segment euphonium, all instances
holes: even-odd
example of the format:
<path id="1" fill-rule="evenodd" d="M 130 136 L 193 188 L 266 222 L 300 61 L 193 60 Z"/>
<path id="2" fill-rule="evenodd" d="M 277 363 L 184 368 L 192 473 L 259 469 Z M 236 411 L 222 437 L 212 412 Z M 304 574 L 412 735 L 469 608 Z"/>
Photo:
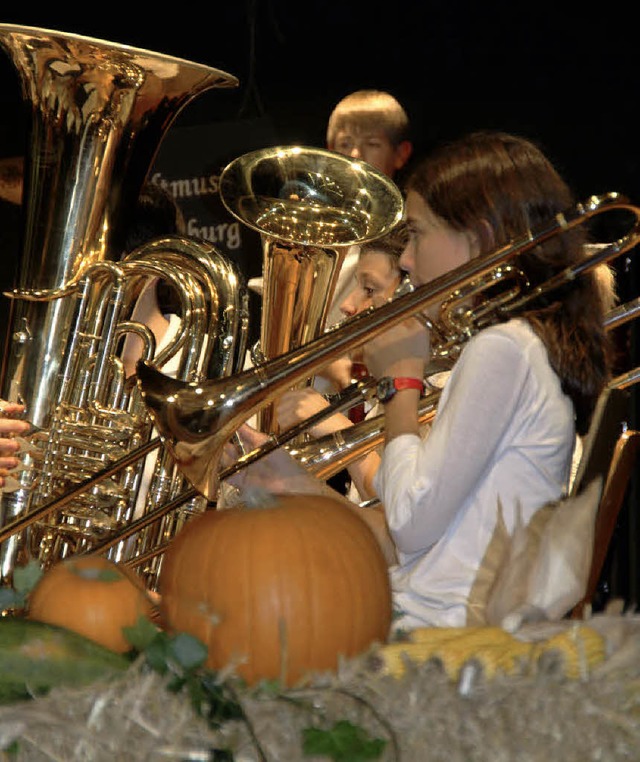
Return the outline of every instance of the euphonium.
<path id="1" fill-rule="evenodd" d="M 73 364 L 77 338 L 71 330 L 77 315 L 79 289 L 86 289 L 86 304 L 97 282 L 83 276 L 93 267 L 106 262 L 119 258 L 130 214 L 164 135 L 182 108 L 198 94 L 215 87 L 232 87 L 238 84 L 235 77 L 209 67 L 149 51 L 61 32 L 0 24 L 0 42 L 18 70 L 24 99 L 31 107 L 30 147 L 26 155 L 23 198 L 25 226 L 21 259 L 12 304 L 9 353 L 4 359 L 1 397 L 25 403 L 27 416 L 42 432 L 49 432 L 61 400 L 67 397 L 67 369 Z M 29 459 L 18 490 L 2 497 L 2 525 L 33 508 L 33 470 Z M 24 537 L 12 537 L 2 547 L 1 572 L 4 579 L 10 574 Z M 90 400 L 80 394 L 81 405 Z"/>
<path id="2" fill-rule="evenodd" d="M 220 180 L 220 196 L 228 211 L 249 227 L 260 233 L 263 251 L 263 285 L 259 348 L 254 349 L 254 364 L 271 360 L 316 338 L 324 329 L 340 269 L 348 247 L 379 238 L 400 222 L 403 212 L 403 201 L 399 189 L 388 177 L 369 165 L 324 149 L 294 146 L 290 147 L 272 147 L 244 154 L 233 161 L 223 170 Z M 269 432 L 275 431 L 271 407 L 265 406 L 258 414 L 258 429 Z"/>

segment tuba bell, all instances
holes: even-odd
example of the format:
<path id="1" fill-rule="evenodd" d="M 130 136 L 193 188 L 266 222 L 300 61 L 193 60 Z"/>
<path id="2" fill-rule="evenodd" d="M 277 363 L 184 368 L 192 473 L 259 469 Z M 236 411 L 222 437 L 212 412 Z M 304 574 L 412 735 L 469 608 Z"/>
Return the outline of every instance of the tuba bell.
<path id="1" fill-rule="evenodd" d="M 370 165 L 324 149 L 299 146 L 280 146 L 250 152 L 235 159 L 223 170 L 220 180 L 220 197 L 227 210 L 244 224 L 261 234 L 263 262 L 262 306 L 259 345 L 253 348 L 253 364 L 258 365 L 306 344 L 323 332 L 340 270 L 349 246 L 364 243 L 382 236 L 401 221 L 403 213 L 403 199 L 397 186 L 385 175 Z M 272 406 L 268 405 L 258 412 L 258 429 L 271 433 L 275 431 Z"/>
<path id="2" fill-rule="evenodd" d="M 119 325 L 113 302 L 100 297 L 106 281 L 114 300 L 119 300 L 127 273 L 151 268 L 149 260 L 118 265 L 129 217 L 163 138 L 180 111 L 197 95 L 212 88 L 237 87 L 236 77 L 208 66 L 120 44 L 38 28 L 0 24 L 0 46 L 6 51 L 18 71 L 23 98 L 30 107 L 30 136 L 25 158 L 23 206 L 25 224 L 19 268 L 11 303 L 8 350 L 3 363 L 0 397 L 26 404 L 26 415 L 39 432 L 35 454 L 27 456 L 17 491 L 3 494 L 0 517 L 2 525 L 28 513 L 55 487 L 46 480 L 64 478 L 70 459 L 90 468 L 92 444 L 83 445 L 83 436 L 91 431 L 103 440 L 103 450 L 96 458 L 104 464 L 111 456 L 105 450 L 112 446 L 117 453 L 123 445 L 115 433 L 122 421 L 131 419 L 131 410 L 118 411 L 112 400 L 104 404 L 91 398 L 96 388 L 109 388 L 114 399 L 130 400 L 120 387 L 111 362 L 98 362 L 99 344 L 113 342 Z M 23 532 L 3 543 L 0 555 L 0 575 L 7 580 L 20 554 L 30 549 Z M 69 433 L 58 426 L 62 418 L 70 429 L 83 417 L 74 411 L 84 406 L 91 408 L 92 424 L 85 426 L 72 447 L 69 443 Z M 56 440 L 65 454 L 52 471 L 44 443 Z M 92 361 L 82 363 L 80 390 L 69 373 L 83 355 Z M 113 315 L 103 337 L 90 333 L 107 313 Z M 145 427 L 134 422 L 131 435 L 135 441 Z M 84 448 L 85 459 L 73 458 L 74 448 Z M 92 426 L 108 407 L 111 415 L 101 420 L 99 428 Z M 184 380 L 195 378 L 186 370 Z"/>

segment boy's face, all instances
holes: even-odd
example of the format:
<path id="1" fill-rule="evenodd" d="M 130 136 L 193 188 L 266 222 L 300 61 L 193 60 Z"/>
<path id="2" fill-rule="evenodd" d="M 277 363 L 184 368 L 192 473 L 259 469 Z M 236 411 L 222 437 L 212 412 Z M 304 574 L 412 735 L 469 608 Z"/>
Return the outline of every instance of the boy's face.
<path id="1" fill-rule="evenodd" d="M 364 132 L 347 126 L 337 131 L 335 141 L 329 148 L 341 154 L 370 164 L 388 176 L 393 177 L 396 171 L 402 167 L 406 160 L 401 146 L 395 146 L 384 133 L 372 131 Z"/>
<path id="2" fill-rule="evenodd" d="M 370 307 L 380 307 L 391 298 L 400 282 L 401 274 L 399 269 L 390 256 L 383 250 L 370 249 L 361 253 L 355 271 L 355 286 L 340 305 L 340 309 L 344 315 L 348 317 L 359 313 Z"/>

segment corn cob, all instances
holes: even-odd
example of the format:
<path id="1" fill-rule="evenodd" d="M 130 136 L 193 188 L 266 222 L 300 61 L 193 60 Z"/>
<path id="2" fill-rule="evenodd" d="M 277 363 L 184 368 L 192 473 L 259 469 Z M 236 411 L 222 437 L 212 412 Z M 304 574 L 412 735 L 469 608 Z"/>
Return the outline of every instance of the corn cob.
<path id="1" fill-rule="evenodd" d="M 545 660 L 549 654 L 558 657 L 565 675 L 574 679 L 585 676 L 593 666 L 605 659 L 605 642 L 601 635 L 591 628 L 574 626 L 544 641 L 536 642 L 525 642 L 498 627 L 421 628 L 411 631 L 408 642 L 389 643 L 380 649 L 384 672 L 399 678 L 404 673 L 407 661 L 421 663 L 431 660 L 438 660 L 450 679 L 458 680 L 463 666 L 471 661 L 477 662 L 487 678 L 493 678 L 497 673 L 510 674 L 522 672 L 525 667 L 538 664 L 541 657 Z"/>
<path id="2" fill-rule="evenodd" d="M 389 644 L 380 649 L 386 672 L 397 677 L 403 675 L 407 659 L 419 663 L 432 659 L 439 661 L 450 679 L 458 679 L 462 666 L 473 659 L 479 663 L 487 677 L 493 677 L 497 671 L 512 673 L 520 664 L 520 660 L 530 657 L 531 645 L 518 641 L 505 631 L 497 627 L 462 627 L 460 628 L 419 628 L 411 632 L 409 642 Z"/>
<path id="3" fill-rule="evenodd" d="M 603 661 L 606 655 L 606 645 L 604 637 L 594 629 L 586 626 L 581 626 L 576 623 L 567 630 L 557 634 L 545 641 L 535 643 L 537 661 L 547 655 L 555 654 L 560 657 L 564 674 L 571 679 L 586 678 L 592 669 Z"/>

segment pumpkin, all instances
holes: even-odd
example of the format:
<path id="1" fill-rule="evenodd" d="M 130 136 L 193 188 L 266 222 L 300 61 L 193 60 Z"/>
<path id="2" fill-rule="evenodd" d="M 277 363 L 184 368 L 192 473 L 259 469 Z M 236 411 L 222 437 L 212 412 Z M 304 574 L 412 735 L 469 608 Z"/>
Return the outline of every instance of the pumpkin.
<path id="1" fill-rule="evenodd" d="M 122 628 L 135 625 L 140 616 L 152 617 L 153 606 L 141 578 L 128 568 L 99 555 L 89 555 L 68 558 L 58 562 L 46 570 L 29 595 L 27 614 L 30 619 L 69 629 L 115 652 L 124 653 L 132 648 L 123 635 Z"/>
<path id="2" fill-rule="evenodd" d="M 231 665 L 249 685 L 264 679 L 280 680 L 283 685 L 293 685 L 311 671 L 336 670 L 340 656 L 352 657 L 366 650 L 373 642 L 384 642 L 388 635 L 392 611 L 390 585 L 385 558 L 371 530 L 362 519 L 335 499 L 318 495 L 288 494 L 270 497 L 270 501 L 257 507 L 238 506 L 205 512 L 190 520 L 173 539 L 166 550 L 159 578 L 160 614 L 168 631 L 189 633 L 208 646 L 207 666 L 217 671 Z"/>

